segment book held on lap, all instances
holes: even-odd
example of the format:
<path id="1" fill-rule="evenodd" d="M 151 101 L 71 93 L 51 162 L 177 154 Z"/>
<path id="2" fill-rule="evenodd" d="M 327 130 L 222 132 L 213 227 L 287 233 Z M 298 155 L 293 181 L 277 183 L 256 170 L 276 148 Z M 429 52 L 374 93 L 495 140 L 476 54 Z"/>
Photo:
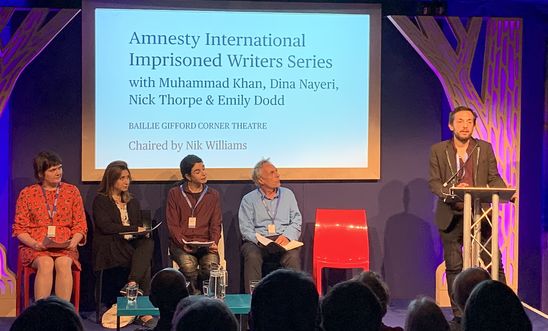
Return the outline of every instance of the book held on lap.
<path id="1" fill-rule="evenodd" d="M 70 240 L 68 240 L 64 242 L 58 242 L 54 241 L 50 238 L 49 237 L 45 237 L 42 243 L 47 249 L 64 249 L 68 247 L 70 243 Z"/>
<path id="2" fill-rule="evenodd" d="M 289 243 L 284 246 L 280 245 L 272 240 L 258 233 L 256 233 L 256 237 L 259 243 L 260 244 L 266 248 L 270 254 L 274 254 L 281 253 L 300 247 L 304 245 L 303 242 L 302 242 L 295 240 L 290 240 Z"/>
<path id="3" fill-rule="evenodd" d="M 118 234 L 123 235 L 132 235 L 134 236 L 145 235 L 152 232 L 158 228 L 162 223 L 162 222 L 157 223 L 154 227 L 146 229 L 142 231 L 133 231 L 121 232 Z"/>
<path id="4" fill-rule="evenodd" d="M 184 244 L 195 247 L 209 247 L 215 242 L 213 241 L 207 241 L 203 242 L 199 241 L 187 241 L 184 239 L 182 240 Z"/>

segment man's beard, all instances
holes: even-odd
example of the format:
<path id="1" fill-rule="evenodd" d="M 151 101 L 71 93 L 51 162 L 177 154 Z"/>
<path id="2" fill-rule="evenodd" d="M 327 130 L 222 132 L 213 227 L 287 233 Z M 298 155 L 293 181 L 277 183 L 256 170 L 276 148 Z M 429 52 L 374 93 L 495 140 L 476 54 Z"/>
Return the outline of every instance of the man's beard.
<path id="1" fill-rule="evenodd" d="M 462 137 L 455 133 L 454 136 L 454 138 L 458 140 L 459 142 L 464 143 L 462 144 L 469 142 L 472 137 L 470 134 L 469 136 L 464 138 L 465 137 Z"/>

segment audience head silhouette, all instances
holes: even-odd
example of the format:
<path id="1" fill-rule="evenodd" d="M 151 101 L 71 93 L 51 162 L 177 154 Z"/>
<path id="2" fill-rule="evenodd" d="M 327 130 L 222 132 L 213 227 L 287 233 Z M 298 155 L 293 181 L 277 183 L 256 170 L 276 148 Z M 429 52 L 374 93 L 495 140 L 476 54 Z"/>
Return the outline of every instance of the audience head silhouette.
<path id="1" fill-rule="evenodd" d="M 254 331 L 286 330 L 299 331 L 315 330 L 318 324 L 319 300 L 318 294 L 314 283 L 310 277 L 304 273 L 286 269 L 278 269 L 262 279 L 253 291 L 251 303 L 250 324 Z"/>
<path id="2" fill-rule="evenodd" d="M 21 313 L 16 319 L 10 327 L 10 331 L 84 331 L 81 319 L 76 312 L 72 304 L 55 296 L 51 296 L 37 301 Z"/>
<path id="3" fill-rule="evenodd" d="M 151 283 L 150 298 L 151 303 L 160 310 L 161 313 L 166 312 L 174 312 L 179 302 L 184 298 L 190 296 L 186 284 L 186 280 L 183 274 L 178 270 L 171 268 L 166 268 L 156 273 L 152 279 Z"/>
<path id="4" fill-rule="evenodd" d="M 500 282 L 491 280 L 486 280 L 477 285 L 472 292 L 466 303 L 463 320 L 463 330 L 468 331 L 504 331 L 516 330 L 525 331 L 532 330 L 532 326 L 520 300 L 514 292 L 506 285 Z"/>
<path id="5" fill-rule="evenodd" d="M 191 296 L 183 299 L 178 305 L 172 322 L 173 326 L 172 330 L 179 331 L 238 331 L 238 324 L 234 315 L 226 305 L 222 301 L 203 296 Z"/>
<path id="6" fill-rule="evenodd" d="M 409 306 L 405 323 L 405 331 L 439 331 L 450 330 L 449 325 L 440 308 L 432 299 L 425 297 L 421 297 L 412 301 Z"/>
<path id="7" fill-rule="evenodd" d="M 356 277 L 355 280 L 364 284 L 371 289 L 378 299 L 381 306 L 382 316 L 386 315 L 388 305 L 390 300 L 390 295 L 388 287 L 380 275 L 372 271 L 363 272 Z"/>
<path id="8" fill-rule="evenodd" d="M 453 298 L 458 307 L 462 311 L 464 311 L 465 304 L 473 289 L 480 283 L 485 280 L 491 279 L 489 273 L 485 270 L 481 268 L 477 267 L 473 267 L 465 270 L 458 274 L 454 281 L 453 286 Z"/>
<path id="9" fill-rule="evenodd" d="M 321 304 L 322 318 L 322 323 L 324 331 L 352 331 L 356 330 L 365 331 L 377 331 L 381 328 L 382 313 L 382 309 L 378 299 L 371 289 L 362 283 L 353 280 L 340 283 L 334 286 L 326 295 L 323 299 Z"/>

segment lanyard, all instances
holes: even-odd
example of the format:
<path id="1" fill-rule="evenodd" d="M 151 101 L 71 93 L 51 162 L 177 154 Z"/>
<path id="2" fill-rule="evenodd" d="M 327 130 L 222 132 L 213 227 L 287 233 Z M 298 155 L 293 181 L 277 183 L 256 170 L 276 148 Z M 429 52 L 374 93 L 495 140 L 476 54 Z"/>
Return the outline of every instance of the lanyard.
<path id="1" fill-rule="evenodd" d="M 265 195 L 258 189 L 259 192 L 261 196 L 261 201 L 268 215 L 273 223 L 276 217 L 277 213 L 281 198 L 281 192 L 278 188 L 278 193 L 276 205 L 274 213 L 272 214 L 265 201 L 266 199 Z"/>
<path id="2" fill-rule="evenodd" d="M 61 183 L 59 183 L 58 187 L 57 185 L 53 206 L 50 211 L 50 206 L 47 200 L 46 191 L 43 186 L 41 186 L 42 192 L 44 196 L 46 206 L 49 217 L 53 225 L 53 220 L 57 211 L 57 206 L 59 195 Z"/>
<path id="3" fill-rule="evenodd" d="M 181 184 L 180 187 L 181 192 L 185 199 L 189 207 L 190 209 L 191 207 L 191 217 L 194 217 L 194 212 L 196 208 L 203 198 L 207 192 L 208 191 L 208 187 L 206 184 L 202 192 L 197 201 L 195 206 L 193 207 L 188 197 L 184 191 L 183 184 Z"/>

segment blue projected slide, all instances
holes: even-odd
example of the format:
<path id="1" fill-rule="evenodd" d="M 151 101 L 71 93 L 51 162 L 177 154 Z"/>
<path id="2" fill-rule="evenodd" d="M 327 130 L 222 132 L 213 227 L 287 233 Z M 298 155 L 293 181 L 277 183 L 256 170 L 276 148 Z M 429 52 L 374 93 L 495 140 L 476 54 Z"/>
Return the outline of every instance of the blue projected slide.
<path id="1" fill-rule="evenodd" d="M 362 13 L 258 11 L 238 10 L 107 8 L 95 8 L 94 13 L 94 133 L 93 169 L 103 169 L 113 160 L 126 160 L 132 169 L 174 169 L 186 154 L 196 154 L 205 160 L 207 168 L 238 169 L 249 168 L 262 158 L 270 157 L 277 167 L 290 169 L 367 168 L 369 144 L 371 15 Z"/>

